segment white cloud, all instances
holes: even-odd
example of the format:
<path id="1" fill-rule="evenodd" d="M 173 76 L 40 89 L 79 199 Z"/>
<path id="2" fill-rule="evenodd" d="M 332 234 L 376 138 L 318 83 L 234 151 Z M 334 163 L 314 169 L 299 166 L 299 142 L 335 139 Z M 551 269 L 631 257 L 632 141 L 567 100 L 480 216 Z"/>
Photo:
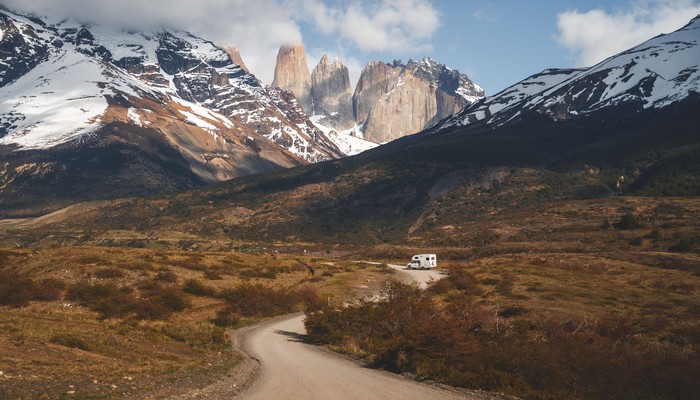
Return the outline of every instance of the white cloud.
<path id="1" fill-rule="evenodd" d="M 2 0 L 9 7 L 20 11 L 31 12 L 58 20 L 65 18 L 73 18 L 83 21 L 104 24 L 112 24 L 137 29 L 157 29 L 164 26 L 174 27 L 190 31 L 220 45 L 234 45 L 239 48 L 244 60 L 252 72 L 265 82 L 271 82 L 278 48 L 283 44 L 292 42 L 297 43 L 303 41 L 299 27 L 286 8 L 282 7 L 277 0 L 199 0 L 195 2 L 188 0 L 60 0 Z"/>
<path id="2" fill-rule="evenodd" d="M 501 20 L 502 14 L 493 2 L 488 2 L 490 3 L 483 4 L 480 9 L 472 13 L 472 18 L 479 21 L 486 22 L 496 22 Z"/>
<path id="3" fill-rule="evenodd" d="M 630 9 L 624 12 L 610 13 L 601 9 L 596 9 L 585 12 L 569 11 L 559 14 L 557 18 L 558 32 L 555 38 L 560 45 L 569 50 L 577 66 L 589 66 L 599 62 L 610 56 L 625 50 L 662 33 L 668 33 L 680 28 L 700 13 L 700 3 L 695 0 L 648 0 L 631 3 Z"/>
<path id="4" fill-rule="evenodd" d="M 221 45 L 235 45 L 252 72 L 264 82 L 271 83 L 278 48 L 284 44 L 303 42 L 299 22 L 311 23 L 318 32 L 330 38 L 335 38 L 338 46 L 335 52 L 342 55 L 351 72 L 351 78 L 359 76 L 359 61 L 349 56 L 349 44 L 364 52 L 381 51 L 398 54 L 407 50 L 430 50 L 428 41 L 439 26 L 439 16 L 429 0 L 356 0 L 342 4 L 325 0 L 199 0 L 195 2 L 190 0 L 1 0 L 6 6 L 20 11 L 31 12 L 56 19 L 70 18 L 101 24 L 115 24 L 135 29 L 155 29 L 166 26 L 187 30 Z"/>
<path id="5" fill-rule="evenodd" d="M 311 22 L 321 32 L 328 35 L 337 34 L 342 39 L 349 41 L 360 50 L 366 52 L 377 51 L 397 54 L 410 50 L 427 50 L 431 48 L 428 42 L 440 25 L 439 14 L 430 2 L 426 0 L 392 0 L 370 1 L 355 1 L 347 5 L 330 7 L 320 0 L 304 0 L 302 8 L 303 12 L 298 18 Z"/>

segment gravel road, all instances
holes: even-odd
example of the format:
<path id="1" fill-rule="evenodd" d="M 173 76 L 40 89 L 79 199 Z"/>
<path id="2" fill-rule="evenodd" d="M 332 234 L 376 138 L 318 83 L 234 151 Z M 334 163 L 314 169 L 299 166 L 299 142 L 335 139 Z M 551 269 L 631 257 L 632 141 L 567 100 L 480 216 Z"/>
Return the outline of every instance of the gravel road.
<path id="1" fill-rule="evenodd" d="M 256 381 L 248 391 L 242 394 L 241 399 L 332 399 L 336 400 L 365 399 L 456 399 L 475 398 L 462 393 L 416 382 L 407 378 L 383 371 L 365 368 L 353 361 L 304 343 L 301 337 L 304 333 L 303 315 L 295 315 L 286 319 L 278 320 L 271 324 L 265 324 L 249 332 L 244 344 L 249 353 L 260 361 L 262 370 Z"/>
<path id="2" fill-rule="evenodd" d="M 248 331 L 240 338 L 243 346 L 247 353 L 259 361 L 262 369 L 255 381 L 240 397 L 246 399 L 332 399 L 336 400 L 353 399 L 486 399 L 493 397 L 479 393 L 471 394 L 461 391 L 420 383 L 410 379 L 383 371 L 363 367 L 358 362 L 344 358 L 323 349 L 304 343 L 303 338 L 305 331 L 303 323 L 304 315 L 293 315 L 285 318 L 274 320 Z M 443 275 L 437 270 L 405 270 L 403 266 L 389 265 L 399 271 L 404 280 L 417 282 L 423 287 L 432 279 L 440 279 Z"/>

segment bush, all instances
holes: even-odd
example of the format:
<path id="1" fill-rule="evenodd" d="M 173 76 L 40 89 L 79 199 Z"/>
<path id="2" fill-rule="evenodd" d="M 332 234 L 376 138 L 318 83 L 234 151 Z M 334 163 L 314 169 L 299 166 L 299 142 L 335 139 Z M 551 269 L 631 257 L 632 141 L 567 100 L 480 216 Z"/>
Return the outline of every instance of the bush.
<path id="1" fill-rule="evenodd" d="M 15 307 L 21 307 L 26 305 L 31 301 L 52 301 L 60 298 L 65 286 L 62 281 L 54 279 L 46 279 L 38 283 L 31 279 L 20 275 L 7 272 L 0 272 L 0 305 L 7 305 Z"/>
<path id="2" fill-rule="evenodd" d="M 228 347 L 230 343 L 228 340 L 225 329 L 207 322 L 176 322 L 176 323 L 161 325 L 158 330 L 165 335 L 177 341 L 185 343 L 191 347 L 198 348 L 203 348 L 213 350 L 222 349 Z"/>
<path id="3" fill-rule="evenodd" d="M 144 292 L 142 298 L 137 297 L 131 288 L 125 287 L 120 288 L 111 284 L 98 284 L 76 283 L 68 289 L 67 297 L 72 300 L 78 301 L 80 304 L 100 313 L 102 318 L 112 318 L 125 317 L 130 315 L 137 319 L 164 319 L 174 312 L 183 310 L 190 305 L 183 292 L 179 289 L 154 285 L 149 285 L 143 288 Z"/>
<path id="4" fill-rule="evenodd" d="M 124 272 L 120 270 L 113 268 L 105 268 L 97 271 L 96 271 L 94 275 L 99 278 L 107 279 L 114 278 L 120 278 L 125 276 Z"/>
<path id="5" fill-rule="evenodd" d="M 159 281 L 171 283 L 173 283 L 177 282 L 178 278 L 176 274 L 171 271 L 167 270 L 163 271 L 161 271 L 156 274 L 155 279 Z"/>
<path id="6" fill-rule="evenodd" d="M 221 280 L 223 279 L 221 274 L 217 271 L 215 270 L 209 269 L 205 271 L 203 275 L 205 279 L 212 280 Z"/>
<path id="7" fill-rule="evenodd" d="M 237 308 L 232 306 L 227 306 L 227 307 L 217 312 L 216 316 L 213 321 L 216 326 L 223 327 L 229 327 L 234 326 L 241 320 L 241 315 L 237 312 Z"/>
<path id="8" fill-rule="evenodd" d="M 56 334 L 49 339 L 49 342 L 55 344 L 62 346 L 71 348 L 75 348 L 87 351 L 91 350 L 90 346 L 81 338 L 71 334 L 64 333 L 60 334 Z"/>
<path id="9" fill-rule="evenodd" d="M 209 296 L 211 297 L 216 296 L 216 289 L 212 287 L 206 285 L 195 279 L 188 279 L 183 286 L 183 290 L 188 293 L 199 296 Z"/>
<path id="10" fill-rule="evenodd" d="M 692 249 L 692 244 L 691 240 L 687 238 L 683 238 L 676 244 L 672 246 L 670 246 L 668 250 L 672 252 L 690 252 Z"/>
<path id="11" fill-rule="evenodd" d="M 112 318 L 125 316 L 134 311 L 137 300 L 130 288 L 119 288 L 112 284 L 96 284 L 92 285 L 84 282 L 79 282 L 68 288 L 67 297 L 68 299 L 76 301 L 80 304 L 100 313 L 102 318 Z"/>
<path id="12" fill-rule="evenodd" d="M 2 272 L 0 275 L 0 305 L 7 305 L 15 307 L 21 307 L 29 303 L 33 298 L 33 293 L 36 286 L 34 281 L 25 277 L 7 272 Z"/>
<path id="13" fill-rule="evenodd" d="M 245 279 L 256 279 L 254 278 L 263 279 L 267 279 L 274 280 L 279 273 L 278 269 L 266 267 L 254 267 L 252 268 L 248 268 L 240 271 L 239 276 Z"/>
<path id="14" fill-rule="evenodd" d="M 648 238 L 651 239 L 657 239 L 661 238 L 661 233 L 659 229 L 657 228 L 655 228 L 649 233 Z"/>
<path id="15" fill-rule="evenodd" d="M 640 246 L 644 244 L 644 238 L 642 237 L 639 237 L 632 239 L 629 243 L 634 246 Z"/>
<path id="16" fill-rule="evenodd" d="M 60 299 L 63 292 L 66 286 L 64 282 L 60 280 L 51 278 L 47 278 L 39 282 L 35 287 L 33 293 L 33 300 L 40 301 L 52 301 Z"/>
<path id="17" fill-rule="evenodd" d="M 700 366 L 700 358 L 686 350 L 661 351 L 654 345 L 638 339 L 640 330 L 623 316 L 604 318 L 598 324 L 545 317 L 536 324 L 527 323 L 519 325 L 517 320 L 504 322 L 503 318 L 496 318 L 491 310 L 484 309 L 465 292 L 453 292 L 437 301 L 414 286 L 389 281 L 383 287 L 381 301 L 364 301 L 349 307 L 324 307 L 318 311 L 308 313 L 305 323 L 310 340 L 319 344 L 326 344 L 349 354 L 363 357 L 376 366 L 399 372 L 408 372 L 419 378 L 468 388 L 502 392 L 523 398 L 544 399 L 651 399 L 700 398 L 700 387 L 695 376 Z M 531 312 L 517 306 L 501 309 L 499 316 L 504 318 Z M 536 315 L 530 320 L 538 321 Z"/>
<path id="18" fill-rule="evenodd" d="M 637 229 L 642 227 L 642 225 L 639 221 L 636 215 L 631 213 L 626 213 L 628 214 L 623 215 L 619 221 L 613 225 L 616 229 L 623 230 L 632 230 Z"/>
<path id="19" fill-rule="evenodd" d="M 429 289 L 432 293 L 439 294 L 444 294 L 454 290 L 463 291 L 473 294 L 482 293 L 477 283 L 478 282 L 477 278 L 464 267 L 457 265 L 447 265 L 448 276 L 444 279 L 440 279 L 432 282 Z"/>
<path id="20" fill-rule="evenodd" d="M 257 283 L 243 283 L 233 288 L 222 291 L 220 297 L 226 300 L 228 304 L 228 313 L 248 317 L 257 317 L 278 315 L 297 311 L 317 309 L 324 302 L 317 290 L 310 286 L 301 286 L 293 288 L 276 288 Z"/>

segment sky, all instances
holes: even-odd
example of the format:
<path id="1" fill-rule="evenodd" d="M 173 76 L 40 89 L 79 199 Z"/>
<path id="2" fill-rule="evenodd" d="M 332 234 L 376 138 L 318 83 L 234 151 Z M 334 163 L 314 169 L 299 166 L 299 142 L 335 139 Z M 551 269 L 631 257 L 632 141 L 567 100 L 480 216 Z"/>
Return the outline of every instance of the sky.
<path id="1" fill-rule="evenodd" d="M 165 26 L 187 30 L 221 45 L 235 45 L 252 72 L 265 83 L 271 83 L 277 51 L 281 45 L 299 43 L 305 44 L 310 71 L 324 54 L 341 59 L 348 68 L 353 86 L 366 62 L 418 59 L 428 56 L 466 74 L 490 95 L 544 69 L 590 66 L 654 36 L 679 29 L 700 12 L 700 0 L 426 0 L 81 0 L 0 0 L 0 4 L 22 11 L 53 18 L 69 18 L 136 29 L 156 29 Z"/>

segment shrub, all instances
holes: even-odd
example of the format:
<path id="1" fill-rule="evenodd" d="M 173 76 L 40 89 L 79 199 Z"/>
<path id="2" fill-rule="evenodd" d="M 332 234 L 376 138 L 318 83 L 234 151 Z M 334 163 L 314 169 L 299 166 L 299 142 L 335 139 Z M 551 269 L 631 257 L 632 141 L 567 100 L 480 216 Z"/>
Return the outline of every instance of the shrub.
<path id="1" fill-rule="evenodd" d="M 349 354 L 362 356 L 376 366 L 399 372 L 409 372 L 420 378 L 468 388 L 503 392 L 523 398 L 550 399 L 609 399 L 642 398 L 647 399 L 698 398 L 700 388 L 697 384 L 696 372 L 700 366 L 700 358 L 683 350 L 661 352 L 655 344 L 638 339 L 640 330 L 623 316 L 610 316 L 595 324 L 546 316 L 541 318 L 537 324 L 512 322 L 497 318 L 464 292 L 451 294 L 436 301 L 413 286 L 391 281 L 383 286 L 381 301 L 364 301 L 349 307 L 324 307 L 319 311 L 307 313 L 306 326 L 309 339 L 318 344 L 328 344 Z M 514 306 L 503 309 L 498 315 L 505 317 L 523 314 L 527 310 Z"/>
<path id="2" fill-rule="evenodd" d="M 227 312 L 232 314 L 236 313 L 242 316 L 249 317 L 256 316 L 256 317 L 277 315 L 297 311 L 317 309 L 323 302 L 322 298 L 316 289 L 310 286 L 300 286 L 293 288 L 276 288 L 257 283 L 243 283 L 233 288 L 222 291 L 220 297 L 226 300 L 229 308 Z"/>
<path id="3" fill-rule="evenodd" d="M 223 327 L 229 327 L 234 326 L 241 320 L 241 316 L 238 312 L 236 307 L 228 306 L 223 309 L 218 311 L 213 321 L 216 326 Z"/>
<path id="4" fill-rule="evenodd" d="M 25 277 L 7 272 L 0 272 L 0 305 L 7 305 L 15 307 L 20 307 L 26 305 L 33 299 L 33 295 L 36 285 L 34 281 Z"/>
<path id="5" fill-rule="evenodd" d="M 159 281 L 171 283 L 173 283 L 177 282 L 178 278 L 177 274 L 173 273 L 172 271 L 166 270 L 165 271 L 161 271 L 156 274 L 155 279 Z"/>
<path id="6" fill-rule="evenodd" d="M 507 307 L 498 311 L 497 315 L 500 317 L 506 318 L 514 316 L 517 316 L 525 314 L 528 311 L 522 307 L 513 305 L 515 306 L 513 306 Z"/>
<path id="7" fill-rule="evenodd" d="M 692 244 L 691 240 L 687 238 L 682 238 L 677 244 L 670 246 L 668 250 L 672 252 L 690 252 L 692 249 Z"/>
<path id="8" fill-rule="evenodd" d="M 91 350 L 90 346 L 81 338 L 71 334 L 65 333 L 60 333 L 52 336 L 49 340 L 50 343 L 56 344 L 62 346 L 71 348 L 75 348 L 87 351 Z"/>
<path id="9" fill-rule="evenodd" d="M 115 278 L 120 278 L 125 276 L 124 272 L 120 270 L 113 268 L 105 268 L 97 271 L 93 274 L 97 277 L 106 279 Z"/>
<path id="10" fill-rule="evenodd" d="M 254 278 L 275 280 L 279 272 L 276 268 L 262 267 L 254 267 L 252 268 L 248 268 L 240 271 L 239 276 L 245 279 L 254 279 Z"/>
<path id="11" fill-rule="evenodd" d="M 212 287 L 206 285 L 195 279 L 188 279 L 183 286 L 183 290 L 188 293 L 199 296 L 209 296 L 211 297 L 216 296 L 216 290 Z"/>
<path id="12" fill-rule="evenodd" d="M 67 298 L 77 301 L 82 305 L 100 313 L 102 318 L 110 318 L 125 317 L 131 315 L 137 319 L 164 319 L 174 312 L 183 310 L 190 305 L 183 292 L 176 288 L 159 286 L 154 284 L 150 285 L 142 285 L 143 294 L 141 298 L 137 297 L 131 288 L 125 287 L 120 288 L 112 284 L 97 284 L 77 283 L 68 288 Z"/>
<path id="13" fill-rule="evenodd" d="M 67 297 L 68 299 L 77 301 L 82 305 L 100 313 L 103 318 L 113 318 L 126 316 L 134 310 L 137 300 L 133 294 L 133 290 L 126 287 L 120 288 L 112 284 L 96 284 L 92 285 L 84 282 L 79 282 L 68 288 Z"/>
<path id="14" fill-rule="evenodd" d="M 623 230 L 632 230 L 637 229 L 642 227 L 642 225 L 639 221 L 636 215 L 631 213 L 626 213 L 628 214 L 623 215 L 619 221 L 613 225 L 616 229 Z"/>
<path id="15" fill-rule="evenodd" d="M 657 239 L 661 238 L 661 233 L 659 229 L 657 228 L 655 228 L 649 233 L 648 238 L 653 239 Z"/>
<path id="16" fill-rule="evenodd" d="M 447 278 L 433 281 L 430 286 L 430 291 L 437 294 L 443 294 L 453 290 L 465 291 L 473 294 L 482 293 L 477 283 L 478 279 L 463 266 L 449 264 L 446 268 L 448 272 Z"/>
<path id="17" fill-rule="evenodd" d="M 59 299 L 65 286 L 62 281 L 54 279 L 45 279 L 38 283 L 31 279 L 20 275 L 7 272 L 0 272 L 0 305 L 7 305 L 15 307 L 21 307 L 26 305 L 31 301 L 50 301 Z"/>
<path id="18" fill-rule="evenodd" d="M 212 280 L 221 280 L 223 279 L 221 275 L 218 271 L 210 269 L 209 269 L 205 271 L 203 275 L 205 279 Z"/>
<path id="19" fill-rule="evenodd" d="M 225 329 L 207 322 L 178 322 L 170 324 L 164 324 L 159 327 L 159 331 L 165 335 L 175 340 L 185 343 L 191 347 L 200 348 L 204 348 L 213 350 L 225 348 L 230 344 L 227 337 Z"/>
<path id="20" fill-rule="evenodd" d="M 33 300 L 40 301 L 51 301 L 60 299 L 63 292 L 66 286 L 64 282 L 60 280 L 51 278 L 47 278 L 39 282 L 39 284 L 36 284 L 33 293 Z"/>

